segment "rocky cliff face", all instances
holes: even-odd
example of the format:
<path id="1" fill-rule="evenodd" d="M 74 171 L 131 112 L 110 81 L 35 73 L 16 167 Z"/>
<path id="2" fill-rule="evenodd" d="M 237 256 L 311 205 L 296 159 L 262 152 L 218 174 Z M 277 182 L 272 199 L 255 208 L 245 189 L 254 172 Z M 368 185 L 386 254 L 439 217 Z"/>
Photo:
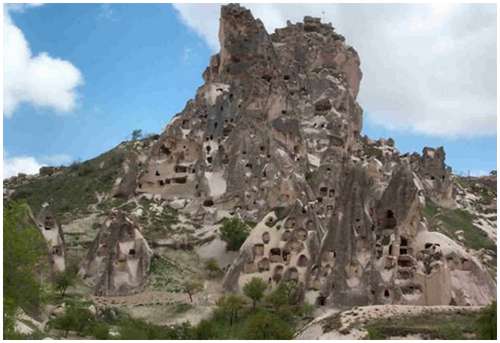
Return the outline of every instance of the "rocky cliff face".
<path id="1" fill-rule="evenodd" d="M 301 286 L 305 297 L 319 304 L 352 305 L 388 303 L 420 304 L 485 303 L 494 295 L 494 282 L 474 258 L 456 247 L 444 236 L 429 231 L 422 212 L 427 198 L 453 207 L 451 174 L 444 162 L 444 149 L 425 148 L 422 155 L 400 156 L 391 140 L 374 142 L 360 135 L 362 124 L 362 110 L 356 100 L 362 76 L 358 54 L 330 24 L 322 24 L 318 18 L 305 17 L 303 23 L 292 24 L 269 35 L 260 20 L 254 19 L 250 11 L 236 5 L 222 6 L 219 33 L 221 51 L 213 57 L 203 76 L 205 83 L 186 107 L 165 129 L 147 163 L 147 170 L 139 179 L 137 192 L 156 194 L 167 200 L 187 199 L 185 211 L 195 213 L 204 223 L 215 219 L 221 210 L 260 222 L 245 243 L 240 254 L 227 273 L 224 284 L 227 290 L 237 291 L 250 277 L 259 276 L 273 285 L 287 279 L 296 280 Z M 462 282 L 474 283 L 480 290 L 464 296 L 459 289 Z"/>

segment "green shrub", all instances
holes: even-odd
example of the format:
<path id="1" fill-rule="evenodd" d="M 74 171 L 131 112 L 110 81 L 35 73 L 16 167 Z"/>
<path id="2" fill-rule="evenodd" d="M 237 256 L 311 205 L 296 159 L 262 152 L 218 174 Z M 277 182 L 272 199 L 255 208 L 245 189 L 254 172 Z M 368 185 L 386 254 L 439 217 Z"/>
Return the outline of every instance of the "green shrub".
<path id="1" fill-rule="evenodd" d="M 212 259 L 208 259 L 205 263 L 205 268 L 210 278 L 214 278 L 220 276 L 222 273 L 222 271 L 219 266 L 217 262 L 214 258 L 210 258 Z"/>
<path id="2" fill-rule="evenodd" d="M 371 340 L 383 340 L 386 338 L 384 334 L 376 327 L 368 327 L 367 330 L 368 334 L 367 338 Z"/>
<path id="3" fill-rule="evenodd" d="M 249 229 L 247 225 L 239 219 L 235 217 L 230 219 L 225 219 L 221 228 L 220 229 L 221 239 L 227 243 L 226 249 L 232 251 L 238 251 L 241 246 L 245 241 L 249 234 Z"/>

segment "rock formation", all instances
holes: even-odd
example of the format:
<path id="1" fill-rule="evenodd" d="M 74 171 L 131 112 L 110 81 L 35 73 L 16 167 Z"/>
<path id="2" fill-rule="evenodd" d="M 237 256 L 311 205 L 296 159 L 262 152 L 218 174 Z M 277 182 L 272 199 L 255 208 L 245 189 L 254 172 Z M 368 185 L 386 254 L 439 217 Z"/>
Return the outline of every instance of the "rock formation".
<path id="1" fill-rule="evenodd" d="M 125 295 L 139 291 L 144 284 L 148 273 L 153 252 L 141 233 L 140 227 L 135 223 L 122 211 L 114 210 L 103 225 L 91 246 L 80 272 L 84 280 L 95 289 L 95 294 L 101 296 Z"/>
<path id="2" fill-rule="evenodd" d="M 391 139 L 375 141 L 359 136 L 362 128 L 362 110 L 356 100 L 362 76 L 358 54 L 330 24 L 324 24 L 317 18 L 305 17 L 303 23 L 291 24 L 268 35 L 260 19 L 254 19 L 250 11 L 237 5 L 222 6 L 219 33 L 221 51 L 213 57 L 203 75 L 205 83 L 198 90 L 195 98 L 188 102 L 183 112 L 175 116 L 155 145 L 137 184 L 137 193 L 152 193 L 172 202 L 185 201 L 184 211 L 195 214 L 197 219 L 206 223 L 216 221 L 218 212 L 225 211 L 259 222 L 242 247 L 240 255 L 228 270 L 224 282 L 225 290 L 236 291 L 251 277 L 258 276 L 273 285 L 288 279 L 298 281 L 305 297 L 320 305 L 331 304 L 342 306 L 391 303 L 432 305 L 437 304 L 485 304 L 494 297 L 495 284 L 481 263 L 442 234 L 429 231 L 422 211 L 427 198 L 453 206 L 451 173 L 444 163 L 444 149 L 425 148 L 422 155 L 400 155 Z M 464 282 L 472 286 L 461 287 Z"/>
<path id="3" fill-rule="evenodd" d="M 239 292 L 249 279 L 260 276 L 271 288 L 288 279 L 296 282 L 302 299 L 314 304 L 341 307 L 374 304 L 452 305 L 483 305 L 495 298 L 495 282 L 490 273 L 496 266 L 496 255 L 490 245 L 468 249 L 463 236 L 444 235 L 424 210 L 435 203 L 442 209 L 456 209 L 482 214 L 473 218 L 475 227 L 496 244 L 496 192 L 489 194 L 497 179 L 488 181 L 492 186 L 469 180 L 459 187 L 457 179 L 446 165 L 444 148 L 424 148 L 422 154 L 400 154 L 391 138 L 374 140 L 362 135 L 362 109 L 356 100 L 362 77 L 359 55 L 332 26 L 310 16 L 269 34 L 260 20 L 253 17 L 249 10 L 237 5 L 221 6 L 219 35 L 221 51 L 213 56 L 203 75 L 204 82 L 182 112 L 176 115 L 161 135 L 140 141 L 124 142 L 110 152 L 73 168 L 43 168 L 37 177 L 21 175 L 4 181 L 4 200 L 15 199 L 28 194 L 35 205 L 39 205 L 37 196 L 45 182 L 57 180 L 46 196 L 57 200 L 68 178 L 81 183 L 80 175 L 100 182 L 97 188 L 89 181 L 82 193 L 80 209 L 60 202 L 59 213 L 69 211 L 67 230 L 89 226 L 88 242 L 95 238 L 92 228 L 106 218 L 82 263 L 80 274 L 98 295 L 124 295 L 140 291 L 145 285 L 153 253 L 144 236 L 148 238 L 156 252 L 177 249 L 195 251 L 203 244 L 215 239 L 220 218 L 235 216 L 257 223 L 236 256 L 226 254 L 224 291 Z M 64 270 L 64 234 L 45 208 L 37 221 L 53 252 L 54 265 Z M 223 249 L 225 243 L 218 239 L 211 247 Z M 118 204 L 122 209 L 107 211 Z M 476 188 L 481 197 L 472 194 Z M 93 217 L 81 218 L 91 212 Z"/>
<path id="4" fill-rule="evenodd" d="M 49 260 L 51 267 L 51 271 L 56 272 L 63 272 L 66 266 L 65 253 L 66 249 L 64 239 L 64 235 L 60 225 L 56 220 L 55 216 L 47 203 L 45 203 L 42 208 L 36 219 L 34 220 L 37 226 L 47 243 L 48 248 Z"/>

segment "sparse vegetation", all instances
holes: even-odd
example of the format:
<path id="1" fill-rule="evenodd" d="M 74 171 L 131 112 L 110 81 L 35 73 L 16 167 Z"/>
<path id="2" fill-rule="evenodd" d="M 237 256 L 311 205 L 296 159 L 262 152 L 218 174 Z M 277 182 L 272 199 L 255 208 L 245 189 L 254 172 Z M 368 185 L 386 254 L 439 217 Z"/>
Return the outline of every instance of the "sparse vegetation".
<path id="1" fill-rule="evenodd" d="M 64 298 L 67 288 L 75 284 L 76 280 L 77 280 L 78 266 L 75 261 L 72 263 L 68 263 L 64 271 L 59 273 L 55 274 L 54 279 L 54 286 L 57 292 L 59 292 L 60 296 Z"/>
<path id="2" fill-rule="evenodd" d="M 124 313 L 113 309 L 113 315 L 110 314 L 110 310 L 102 312 L 98 317 L 89 310 L 90 303 L 78 301 L 68 302 L 63 314 L 49 321 L 48 325 L 49 329 L 54 329 L 61 330 L 66 338 L 70 332 L 74 335 L 81 338 L 92 337 L 99 339 L 107 339 L 111 338 L 124 339 L 190 339 L 192 336 L 192 327 L 188 324 L 184 324 L 172 326 L 162 326 L 151 324 L 139 319 L 135 319 Z M 110 333 L 112 328 L 118 334 L 112 337 Z"/>
<path id="3" fill-rule="evenodd" d="M 376 339 L 381 340 L 396 336 L 401 337 L 409 335 L 419 335 L 426 339 L 440 339 L 447 340 L 470 339 L 496 339 L 496 303 L 494 303 L 479 312 L 432 313 L 415 316 L 403 316 L 396 318 L 392 318 L 376 320 L 364 326 L 368 333 L 368 339 Z"/>
<path id="4" fill-rule="evenodd" d="M 483 231 L 473 225 L 473 216 L 467 211 L 460 209 L 452 209 L 440 208 L 430 200 L 428 198 L 424 210 L 424 214 L 432 225 L 431 230 L 442 232 L 444 234 L 455 240 L 457 239 L 457 231 L 462 230 L 464 238 L 463 242 L 466 247 L 478 250 L 483 248 L 496 251 L 496 245 Z"/>
<path id="5" fill-rule="evenodd" d="M 31 179 L 16 186 L 16 190 L 13 196 L 13 200 L 25 200 L 35 213 L 39 211 L 43 203 L 49 202 L 57 217 L 63 221 L 85 214 L 89 212 L 88 206 L 97 202 L 96 193 L 107 193 L 111 191 L 114 181 L 122 170 L 121 165 L 127 153 L 126 147 L 118 147 L 95 158 L 82 163 L 75 163 L 59 172 L 51 176 Z"/>
<path id="6" fill-rule="evenodd" d="M 182 286 L 183 290 L 188 296 L 191 303 L 193 302 L 193 295 L 203 290 L 203 282 L 195 279 L 185 280 Z"/>
<path id="7" fill-rule="evenodd" d="M 212 258 L 205 261 L 205 269 L 207 272 L 209 278 L 214 278 L 219 276 L 223 273 L 219 266 L 217 262 L 214 258 Z"/>
<path id="8" fill-rule="evenodd" d="M 238 251 L 241 246 L 249 235 L 249 226 L 236 217 L 235 217 L 230 219 L 225 219 L 222 226 L 220 230 L 221 239 L 227 243 L 226 250 Z"/>
<path id="9" fill-rule="evenodd" d="M 140 129 L 136 129 L 132 131 L 131 136 L 131 140 L 134 141 L 140 140 L 143 136 L 142 130 Z"/>
<path id="10" fill-rule="evenodd" d="M 144 231 L 148 240 L 152 240 L 165 237 L 177 231 L 172 227 L 176 224 L 179 223 L 177 211 L 171 207 L 165 206 L 159 211 L 154 202 L 141 197 L 140 202 L 139 202 L 142 210 L 142 214 L 139 219 L 140 223 L 144 226 Z"/>

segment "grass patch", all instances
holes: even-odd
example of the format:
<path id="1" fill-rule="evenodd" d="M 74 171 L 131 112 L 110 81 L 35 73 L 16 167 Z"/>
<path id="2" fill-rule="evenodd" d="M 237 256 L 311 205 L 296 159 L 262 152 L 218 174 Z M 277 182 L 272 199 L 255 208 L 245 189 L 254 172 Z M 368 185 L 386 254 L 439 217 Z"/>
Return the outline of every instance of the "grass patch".
<path id="1" fill-rule="evenodd" d="M 114 182 L 122 170 L 121 165 L 126 158 L 127 150 L 122 147 L 117 147 L 95 158 L 82 163 L 76 163 L 66 168 L 61 172 L 50 176 L 35 178 L 15 187 L 14 200 L 25 199 L 36 214 L 39 211 L 43 203 L 49 202 L 56 216 L 64 222 L 64 219 L 70 220 L 81 215 L 89 214 L 88 206 L 97 203 L 96 192 L 103 193 L 107 193 L 111 191 Z"/>
<path id="2" fill-rule="evenodd" d="M 483 248 L 496 251 L 496 244 L 481 230 L 473 225 L 473 216 L 467 211 L 460 209 L 448 209 L 439 207 L 427 198 L 424 213 L 431 225 L 431 230 L 438 231 L 446 235 L 456 241 L 457 237 L 456 232 L 462 230 L 464 239 L 463 243 L 468 248 L 478 250 Z"/>

